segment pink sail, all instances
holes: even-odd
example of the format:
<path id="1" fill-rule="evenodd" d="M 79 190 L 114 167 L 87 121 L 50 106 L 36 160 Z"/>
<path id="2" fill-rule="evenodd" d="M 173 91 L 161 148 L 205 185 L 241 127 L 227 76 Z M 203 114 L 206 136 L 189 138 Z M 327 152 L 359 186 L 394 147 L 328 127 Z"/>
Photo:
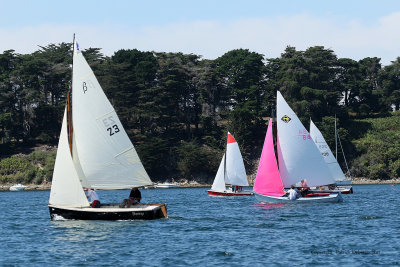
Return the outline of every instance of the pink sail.
<path id="1" fill-rule="evenodd" d="M 283 189 L 283 184 L 281 180 L 274 151 L 274 148 L 272 134 L 272 119 L 270 119 L 262 152 L 255 181 L 253 189 L 256 193 L 264 195 L 273 196 L 282 196 L 284 193 Z"/>

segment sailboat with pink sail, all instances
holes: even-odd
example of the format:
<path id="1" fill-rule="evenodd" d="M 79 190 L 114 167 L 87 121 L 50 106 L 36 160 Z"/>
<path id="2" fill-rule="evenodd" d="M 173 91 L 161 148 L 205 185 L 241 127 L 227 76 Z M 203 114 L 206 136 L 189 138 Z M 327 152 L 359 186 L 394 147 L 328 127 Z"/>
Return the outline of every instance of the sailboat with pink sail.
<path id="1" fill-rule="evenodd" d="M 299 186 L 301 181 L 305 181 L 309 187 L 331 184 L 334 180 L 318 149 L 309 134 L 296 115 L 286 102 L 279 91 L 277 93 L 277 121 L 276 148 L 278 157 L 278 161 L 276 160 L 272 124 L 272 119 L 270 119 L 259 164 L 253 190 L 258 201 L 262 203 L 305 202 L 342 202 L 342 197 L 340 192 L 330 193 L 309 193 L 290 201 L 283 188 L 288 188 L 292 185 Z"/>
<path id="2" fill-rule="evenodd" d="M 212 187 L 207 193 L 211 196 L 249 196 L 254 194 L 250 191 L 241 190 L 243 186 L 249 186 L 246 174 L 244 163 L 240 151 L 238 144 L 234 138 L 233 135 L 228 132 L 227 139 L 227 144 L 226 149 L 215 178 Z M 227 189 L 226 186 L 228 184 L 232 186 Z"/>

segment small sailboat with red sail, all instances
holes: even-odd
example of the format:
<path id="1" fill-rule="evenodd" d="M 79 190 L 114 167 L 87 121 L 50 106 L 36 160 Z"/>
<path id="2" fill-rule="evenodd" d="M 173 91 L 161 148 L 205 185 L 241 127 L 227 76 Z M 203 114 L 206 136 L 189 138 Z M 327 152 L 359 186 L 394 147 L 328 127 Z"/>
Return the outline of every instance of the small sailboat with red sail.
<path id="1" fill-rule="evenodd" d="M 244 163 L 240 151 L 238 144 L 232 134 L 228 132 L 226 149 L 215 178 L 212 187 L 207 193 L 211 196 L 249 196 L 254 194 L 250 191 L 241 190 L 245 186 L 249 186 L 246 174 Z M 229 188 L 225 187 L 230 184 Z"/>

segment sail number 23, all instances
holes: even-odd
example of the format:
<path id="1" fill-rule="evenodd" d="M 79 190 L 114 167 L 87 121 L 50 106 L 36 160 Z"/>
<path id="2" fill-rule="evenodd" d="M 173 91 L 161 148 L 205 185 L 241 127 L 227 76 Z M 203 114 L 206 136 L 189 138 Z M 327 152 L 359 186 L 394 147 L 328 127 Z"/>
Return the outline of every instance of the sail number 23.
<path id="1" fill-rule="evenodd" d="M 108 116 L 110 117 L 103 119 L 103 123 L 106 128 L 106 129 L 110 136 L 111 136 L 119 132 L 120 132 L 120 130 L 118 126 L 112 116 Z"/>

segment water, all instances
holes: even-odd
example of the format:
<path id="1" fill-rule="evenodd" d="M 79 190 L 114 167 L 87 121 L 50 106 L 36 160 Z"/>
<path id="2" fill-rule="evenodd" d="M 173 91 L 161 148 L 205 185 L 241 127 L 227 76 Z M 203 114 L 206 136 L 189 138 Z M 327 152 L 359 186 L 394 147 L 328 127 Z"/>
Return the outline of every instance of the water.
<path id="1" fill-rule="evenodd" d="M 296 263 L 319 266 L 324 265 L 346 265 L 350 266 L 393 265 L 400 263 L 400 229 L 399 200 L 400 186 L 379 185 L 354 186 L 355 195 L 344 195 L 344 202 L 333 204 L 283 204 L 259 205 L 254 197 L 218 198 L 208 196 L 205 188 L 150 189 L 142 191 L 143 201 L 164 202 L 168 204 L 168 219 L 149 221 L 51 221 L 47 206 L 49 191 L 0 192 L 0 202 L 4 205 L 0 210 L 1 225 L 0 236 L 0 266 L 7 266 L 215 266 L 223 264 L 230 266 L 243 266 L 292 265 Z M 101 200 L 120 201 L 128 195 L 130 191 L 98 191 Z"/>

